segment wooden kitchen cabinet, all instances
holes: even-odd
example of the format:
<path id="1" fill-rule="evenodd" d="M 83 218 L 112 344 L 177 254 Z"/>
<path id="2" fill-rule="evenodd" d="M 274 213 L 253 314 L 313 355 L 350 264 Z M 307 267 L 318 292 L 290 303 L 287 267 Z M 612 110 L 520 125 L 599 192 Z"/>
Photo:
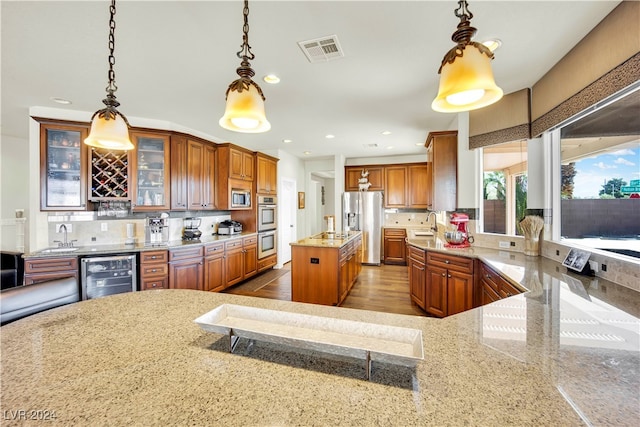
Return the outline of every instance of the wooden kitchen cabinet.
<path id="1" fill-rule="evenodd" d="M 385 167 L 385 189 L 384 206 L 387 208 L 404 208 L 408 206 L 407 189 L 407 167 L 399 165 L 397 166 L 389 166 Z"/>
<path id="2" fill-rule="evenodd" d="M 244 256 L 241 239 L 234 239 L 236 240 L 229 241 L 225 243 L 225 267 L 226 287 L 231 286 L 243 280 L 244 275 L 243 268 Z"/>
<path id="3" fill-rule="evenodd" d="M 410 288 L 410 294 L 411 300 L 424 310 L 425 306 L 426 276 L 426 251 L 423 249 L 408 245 L 408 269 Z"/>
<path id="4" fill-rule="evenodd" d="M 408 207 L 418 209 L 427 209 L 431 199 L 431 181 L 428 172 L 427 163 L 423 164 L 407 165 L 408 186 L 407 184 L 408 200 Z"/>
<path id="5" fill-rule="evenodd" d="M 204 272 L 203 263 L 203 246 L 185 247 L 184 248 L 169 250 L 169 285 L 171 289 L 184 289 L 203 290 L 203 276 Z"/>
<path id="6" fill-rule="evenodd" d="M 160 250 L 158 251 L 146 251 L 140 253 L 140 290 L 161 289 L 169 289 L 169 268 L 168 261 L 169 259 L 167 250 Z"/>
<path id="7" fill-rule="evenodd" d="M 78 257 L 48 257 L 46 258 L 32 258 L 24 260 L 24 285 L 29 285 L 62 278 L 73 277 L 79 282 Z"/>
<path id="8" fill-rule="evenodd" d="M 225 256 L 224 242 L 215 242 L 204 246 L 204 275 L 203 290 L 208 291 L 217 292 L 221 291 L 226 287 L 225 266 L 224 256 Z"/>
<path id="9" fill-rule="evenodd" d="M 170 175 L 171 179 L 171 210 L 215 210 L 216 182 L 216 146 L 210 142 L 175 134 L 171 136 L 171 147 L 170 151 L 171 165 Z"/>
<path id="10" fill-rule="evenodd" d="M 277 159 L 259 152 L 256 154 L 257 170 L 257 194 L 266 195 L 277 195 Z"/>
<path id="11" fill-rule="evenodd" d="M 254 208 L 255 200 L 253 200 L 255 194 L 254 181 L 254 172 L 255 154 L 249 151 L 231 144 L 227 143 L 217 145 L 216 156 L 216 162 L 217 168 L 216 177 L 216 181 L 219 191 L 216 192 L 216 202 L 218 209 L 225 210 L 243 210 L 252 211 Z M 236 208 L 231 207 L 231 192 L 232 188 L 250 192 L 252 196 L 252 202 L 250 207 Z"/>
<path id="12" fill-rule="evenodd" d="M 167 210 L 171 209 L 170 198 L 170 177 L 169 173 L 170 157 L 170 141 L 169 134 L 163 133 L 158 133 L 131 131 L 130 135 L 135 148 L 130 157 L 131 174 L 129 182 L 133 211 L 150 211 Z"/>
<path id="13" fill-rule="evenodd" d="M 383 236 L 384 250 L 383 260 L 385 264 L 407 265 L 406 250 L 406 244 L 405 240 L 406 236 L 406 229 L 402 228 L 384 228 Z"/>
<path id="14" fill-rule="evenodd" d="M 430 204 L 427 208 L 433 211 L 454 211 L 457 207 L 457 131 L 429 132 L 425 145 L 427 148 L 427 160 L 431 192 L 430 197 L 427 195 L 427 203 L 430 199 Z"/>
<path id="15" fill-rule="evenodd" d="M 35 118 L 40 122 L 40 181 L 41 191 L 40 210 L 45 211 L 49 210 L 80 211 L 87 209 L 87 197 L 88 165 L 87 160 L 88 146 L 83 143 L 84 139 L 88 136 L 88 125 L 80 123 L 54 123 Z"/>
<path id="16" fill-rule="evenodd" d="M 254 154 L 245 150 L 232 147 L 229 147 L 229 178 L 242 179 L 240 180 L 253 181 L 254 179 Z"/>
<path id="17" fill-rule="evenodd" d="M 505 298 L 515 295 L 520 294 L 522 291 L 517 288 L 486 264 L 482 262 L 479 262 L 479 267 L 478 292 L 480 295 L 479 300 L 477 305 L 483 305 Z"/>
<path id="18" fill-rule="evenodd" d="M 368 191 L 384 191 L 384 166 L 345 166 L 345 191 L 359 191 L 359 180 L 363 171 L 364 170 L 368 172 L 368 180 L 371 185 L 369 186 Z"/>
<path id="19" fill-rule="evenodd" d="M 444 317 L 474 308 L 473 292 L 474 288 L 474 268 L 473 259 L 459 256 L 455 256 L 429 250 L 427 254 L 427 266 L 425 300 L 425 310 L 430 313 L 439 317 Z"/>
<path id="20" fill-rule="evenodd" d="M 242 239 L 243 261 L 243 280 L 252 277 L 257 274 L 258 270 L 258 260 L 257 256 L 258 246 L 257 241 L 258 237 L 255 235 L 253 236 L 245 237 Z"/>

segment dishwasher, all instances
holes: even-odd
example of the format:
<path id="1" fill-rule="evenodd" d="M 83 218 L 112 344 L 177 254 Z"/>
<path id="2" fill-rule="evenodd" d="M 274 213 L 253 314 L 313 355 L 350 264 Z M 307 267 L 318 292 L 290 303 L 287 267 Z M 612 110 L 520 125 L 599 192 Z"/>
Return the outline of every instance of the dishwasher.
<path id="1" fill-rule="evenodd" d="M 123 255 L 81 258 L 81 291 L 83 300 L 98 298 L 110 295 L 128 292 L 132 292 L 137 290 L 137 280 L 136 257 L 135 253 Z"/>

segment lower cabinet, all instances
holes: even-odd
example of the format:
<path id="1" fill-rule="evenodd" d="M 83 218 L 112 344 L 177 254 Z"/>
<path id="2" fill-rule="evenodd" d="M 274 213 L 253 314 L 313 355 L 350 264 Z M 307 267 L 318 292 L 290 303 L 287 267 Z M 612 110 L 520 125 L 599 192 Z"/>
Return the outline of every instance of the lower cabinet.
<path id="1" fill-rule="evenodd" d="M 161 250 L 159 251 L 149 251 L 140 253 L 140 290 L 161 289 L 169 289 L 169 279 L 168 254 L 168 250 Z"/>
<path id="2" fill-rule="evenodd" d="M 204 250 L 204 267 L 203 290 L 206 291 L 219 292 L 226 288 L 225 263 L 225 252 L 224 243 L 206 244 Z"/>
<path id="3" fill-rule="evenodd" d="M 406 256 L 406 245 L 405 241 L 406 235 L 406 230 L 403 228 L 385 228 L 383 233 L 384 251 L 383 260 L 385 264 L 389 264 L 406 265 L 407 261 Z"/>
<path id="4" fill-rule="evenodd" d="M 426 274 L 426 251 L 412 246 L 408 246 L 408 271 L 410 286 L 410 297 L 413 302 L 423 309 L 425 309 Z"/>
<path id="5" fill-rule="evenodd" d="M 226 287 L 231 286 L 255 275 L 258 271 L 257 248 L 257 236 L 251 236 L 235 240 L 225 243 L 225 265 Z"/>
<path id="6" fill-rule="evenodd" d="M 198 247 L 174 249 L 169 251 L 169 285 L 171 289 L 184 289 L 203 290 L 204 271 L 203 264 L 203 246 L 196 246 Z"/>
<path id="7" fill-rule="evenodd" d="M 459 256 L 454 256 L 437 252 L 427 252 L 427 265 L 425 311 L 439 317 L 443 317 L 459 313 L 473 308 L 474 270 L 474 264 L 473 259 Z"/>
<path id="8" fill-rule="evenodd" d="M 46 281 L 70 277 L 79 278 L 78 265 L 78 257 L 56 257 L 52 258 L 48 257 L 46 258 L 26 259 L 24 263 L 24 284 L 29 285 Z"/>
<path id="9" fill-rule="evenodd" d="M 274 254 L 267 257 L 260 259 L 257 261 L 258 273 L 260 273 L 267 270 L 271 268 L 277 264 L 277 256 L 278 255 Z"/>
<path id="10" fill-rule="evenodd" d="M 482 262 L 479 262 L 479 273 L 478 288 L 479 298 L 478 305 L 484 305 L 508 297 L 521 293 L 521 291 L 511 284 L 498 273 Z"/>

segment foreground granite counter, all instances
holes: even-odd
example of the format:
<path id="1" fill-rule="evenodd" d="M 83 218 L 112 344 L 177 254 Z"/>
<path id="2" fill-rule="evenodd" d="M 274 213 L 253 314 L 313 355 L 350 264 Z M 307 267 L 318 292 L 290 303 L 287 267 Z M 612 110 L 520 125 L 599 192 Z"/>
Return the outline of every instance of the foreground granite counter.
<path id="1" fill-rule="evenodd" d="M 638 297 L 634 291 L 612 285 L 593 287 L 576 292 L 560 273 L 539 271 L 540 292 L 522 294 L 444 319 L 436 319 L 187 290 L 161 290 L 122 294 L 73 304 L 26 318 L 0 328 L 1 352 L 1 401 L 4 425 L 42 425 L 37 416 L 56 416 L 45 425 L 319 425 L 324 426 L 349 425 L 439 426 L 448 425 L 516 426 L 533 425 L 635 425 L 640 417 L 640 377 Z M 228 353 L 229 337 L 203 331 L 192 320 L 224 303 L 229 303 L 420 329 L 423 334 L 425 359 L 413 369 L 374 362 L 371 381 L 365 381 L 365 364 L 360 360 L 298 350 L 257 341 L 241 340 L 234 354 Z M 616 307 L 621 300 L 634 301 L 625 311 Z M 25 423 L 20 411 L 36 420 Z"/>

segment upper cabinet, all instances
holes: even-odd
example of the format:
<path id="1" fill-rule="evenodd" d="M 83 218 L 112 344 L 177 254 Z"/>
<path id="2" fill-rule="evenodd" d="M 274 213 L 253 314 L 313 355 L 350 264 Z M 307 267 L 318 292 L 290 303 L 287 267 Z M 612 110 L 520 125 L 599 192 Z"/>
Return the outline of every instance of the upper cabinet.
<path id="1" fill-rule="evenodd" d="M 384 191 L 384 166 L 347 166 L 345 169 L 345 191 L 359 191 L 359 181 L 362 177 L 362 173 L 364 172 L 368 181 L 371 185 L 368 187 L 368 191 Z"/>
<path id="2" fill-rule="evenodd" d="M 407 186 L 407 167 L 402 165 L 398 165 L 394 166 L 385 166 L 385 189 L 384 206 L 388 208 L 403 208 L 408 207 Z"/>
<path id="3" fill-rule="evenodd" d="M 84 160 L 87 155 L 87 147 L 83 142 L 88 134 L 88 125 L 80 124 L 57 124 L 41 122 L 40 129 L 41 210 L 87 210 L 87 164 Z"/>
<path id="4" fill-rule="evenodd" d="M 215 144 L 182 135 L 172 134 L 171 139 L 171 168 L 170 172 L 171 180 L 171 210 L 215 210 L 216 168 L 216 149 Z"/>
<path id="5" fill-rule="evenodd" d="M 257 181 L 256 190 L 258 194 L 271 195 L 277 195 L 277 159 L 262 153 L 256 153 L 257 171 Z"/>
<path id="6" fill-rule="evenodd" d="M 407 172 L 408 182 L 407 189 L 408 205 L 412 208 L 427 209 L 431 202 L 431 196 L 432 188 L 431 177 L 429 176 L 427 164 L 417 164 L 413 165 L 407 166 Z"/>
<path id="7" fill-rule="evenodd" d="M 437 211 L 454 211 L 457 207 L 457 131 L 429 132 L 425 145 L 427 148 L 427 165 L 431 180 L 431 204 L 427 209 Z"/>
<path id="8" fill-rule="evenodd" d="M 136 148 L 131 154 L 131 178 L 130 182 L 132 206 L 133 211 L 153 211 L 170 209 L 169 176 L 170 142 L 169 135 L 160 133 L 130 132 L 131 138 Z"/>
<path id="9" fill-rule="evenodd" d="M 254 203 L 253 196 L 255 192 L 254 183 L 255 154 L 250 151 L 228 143 L 217 145 L 216 158 L 217 171 L 216 172 L 216 183 L 219 189 L 216 193 L 216 204 L 218 209 L 227 210 L 251 210 Z M 232 207 L 232 190 L 236 193 L 247 193 L 252 199 L 249 206 L 237 207 Z"/>

